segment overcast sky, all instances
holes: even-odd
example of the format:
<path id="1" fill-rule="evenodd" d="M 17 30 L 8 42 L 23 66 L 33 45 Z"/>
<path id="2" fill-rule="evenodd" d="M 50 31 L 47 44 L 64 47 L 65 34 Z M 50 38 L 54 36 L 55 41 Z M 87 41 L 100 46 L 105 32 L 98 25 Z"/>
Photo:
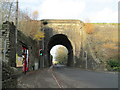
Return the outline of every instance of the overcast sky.
<path id="1" fill-rule="evenodd" d="M 81 20 L 85 22 L 89 21 L 93 23 L 99 23 L 97 22 L 104 23 L 102 22 L 111 23 L 117 23 L 118 21 L 118 1 L 120 1 L 120 0 L 19 0 L 19 3 L 20 9 L 25 10 L 30 10 L 32 12 L 36 10 L 39 11 L 39 20 L 44 19 L 77 19 Z"/>

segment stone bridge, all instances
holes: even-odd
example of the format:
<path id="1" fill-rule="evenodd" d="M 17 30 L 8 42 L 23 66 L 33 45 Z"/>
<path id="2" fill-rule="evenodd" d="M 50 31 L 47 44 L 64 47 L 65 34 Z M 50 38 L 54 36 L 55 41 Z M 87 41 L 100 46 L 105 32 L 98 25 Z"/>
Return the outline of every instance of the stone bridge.
<path id="1" fill-rule="evenodd" d="M 44 56 L 45 64 L 46 66 L 50 66 L 51 65 L 50 52 L 51 48 L 56 45 L 61 45 L 65 46 L 68 50 L 68 58 L 67 65 L 70 66 L 79 66 L 80 64 L 80 60 L 82 60 L 82 58 L 80 54 L 82 54 L 84 53 L 81 53 L 81 49 L 84 49 L 85 43 L 86 35 L 84 31 L 84 23 L 82 21 L 78 20 L 41 20 L 42 23 L 41 28 L 42 26 L 42 30 L 45 34 L 45 37 L 43 41 L 42 40 L 43 47 L 42 47 L 44 50 Z"/>
<path id="2" fill-rule="evenodd" d="M 29 60 L 30 58 L 29 65 L 29 69 L 32 70 L 32 66 L 38 65 L 37 69 L 43 67 L 47 67 L 51 66 L 52 62 L 51 58 L 50 57 L 50 51 L 53 46 L 57 45 L 61 45 L 65 46 L 68 50 L 68 55 L 67 66 L 72 66 L 86 68 L 91 69 L 96 68 L 95 65 L 97 64 L 90 51 L 88 45 L 86 37 L 87 36 L 84 29 L 84 24 L 82 21 L 78 20 L 50 20 L 44 19 L 46 20 L 41 20 L 41 26 L 40 24 L 41 30 L 45 33 L 45 37 L 41 40 L 43 41 L 38 41 L 34 40 L 30 37 L 26 36 L 20 31 L 18 31 L 17 45 L 16 46 L 15 39 L 15 26 L 13 23 L 7 22 L 4 23 L 1 31 L 1 35 L 0 39 L 2 43 L 3 44 L 0 44 L 1 51 L 0 55 L 2 56 L 1 61 L 5 61 L 8 62 L 9 66 L 14 67 L 16 67 L 16 54 L 20 57 L 22 57 L 22 46 L 24 46 L 28 48 L 29 54 Z M 44 51 L 44 55 L 42 56 L 38 56 L 38 52 L 41 47 Z"/>
<path id="3" fill-rule="evenodd" d="M 91 69 L 95 68 L 96 63 L 97 64 L 95 60 L 95 56 L 93 59 L 93 55 L 91 55 L 90 49 L 86 38 L 87 36 L 84 29 L 84 24 L 82 21 L 78 20 L 50 20 L 44 19 L 46 20 L 40 20 L 41 24 L 40 26 L 42 31 L 45 33 L 45 37 L 40 41 L 33 40 L 31 37 L 26 36 L 20 31 L 18 31 L 17 45 L 16 46 L 15 39 L 15 26 L 13 23 L 7 22 L 3 24 L 3 27 L 1 31 L 1 35 L 2 37 L 0 39 L 2 43 L 0 46 L 2 54 L 0 54 L 2 57 L 1 59 L 4 61 L 8 62 L 9 65 L 13 67 L 16 67 L 16 55 L 17 53 L 19 57 L 22 57 L 22 46 L 24 46 L 28 48 L 29 52 L 29 57 L 30 61 L 29 64 L 29 68 L 32 69 L 32 65 L 33 67 L 36 63 L 39 67 L 47 67 L 51 66 L 52 62 L 51 64 L 50 52 L 51 48 L 56 45 L 61 45 L 65 46 L 68 50 L 68 57 L 67 66 L 72 66 L 85 68 L 87 64 L 87 68 Z M 44 55 L 42 56 L 38 56 L 38 52 L 41 47 L 44 51 Z"/>

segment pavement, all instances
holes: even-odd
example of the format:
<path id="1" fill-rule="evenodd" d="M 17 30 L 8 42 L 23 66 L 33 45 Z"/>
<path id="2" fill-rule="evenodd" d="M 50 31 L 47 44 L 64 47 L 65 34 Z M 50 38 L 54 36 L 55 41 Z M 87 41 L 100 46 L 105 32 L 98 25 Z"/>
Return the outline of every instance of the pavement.
<path id="1" fill-rule="evenodd" d="M 101 72 L 89 71 L 72 68 L 64 67 L 58 67 L 56 68 L 51 68 L 41 69 L 36 71 L 28 72 L 25 76 L 24 74 L 19 77 L 18 80 L 18 88 L 118 88 L 118 74 L 116 73 L 107 73 Z"/>
<path id="2" fill-rule="evenodd" d="M 18 88 L 59 88 L 59 87 L 53 77 L 51 73 L 51 72 L 48 71 L 48 69 L 41 69 L 43 70 L 34 71 L 26 73 L 26 75 L 23 74 L 23 75 L 18 78 Z"/>

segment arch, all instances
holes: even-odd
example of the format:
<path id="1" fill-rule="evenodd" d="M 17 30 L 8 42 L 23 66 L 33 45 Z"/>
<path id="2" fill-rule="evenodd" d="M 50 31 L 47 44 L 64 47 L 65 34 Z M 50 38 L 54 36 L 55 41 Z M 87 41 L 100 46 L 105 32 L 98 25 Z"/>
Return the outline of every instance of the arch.
<path id="1" fill-rule="evenodd" d="M 66 35 L 62 34 L 57 34 L 53 36 L 52 36 L 49 41 L 47 45 L 47 50 L 49 62 L 49 66 L 51 66 L 52 62 L 52 60 L 50 58 L 50 50 L 51 50 L 53 46 L 57 45 L 61 45 L 65 46 L 68 50 L 68 55 L 67 66 L 73 66 L 73 48 L 70 41 Z"/>

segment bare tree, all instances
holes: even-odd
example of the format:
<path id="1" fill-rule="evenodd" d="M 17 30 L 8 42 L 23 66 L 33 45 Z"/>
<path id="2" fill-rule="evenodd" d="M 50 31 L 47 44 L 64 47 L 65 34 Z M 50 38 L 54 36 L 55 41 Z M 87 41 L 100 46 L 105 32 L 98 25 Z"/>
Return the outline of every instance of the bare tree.
<path id="1" fill-rule="evenodd" d="M 15 21 L 15 2 L 14 1 L 16 0 L 0 0 L 0 22 L 1 20 L 0 25 L 5 21 Z"/>

